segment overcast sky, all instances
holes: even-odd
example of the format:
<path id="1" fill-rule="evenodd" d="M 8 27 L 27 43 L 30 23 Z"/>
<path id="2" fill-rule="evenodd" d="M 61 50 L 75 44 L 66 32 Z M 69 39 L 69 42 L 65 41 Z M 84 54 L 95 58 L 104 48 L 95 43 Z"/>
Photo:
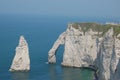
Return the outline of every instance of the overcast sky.
<path id="1" fill-rule="evenodd" d="M 0 14 L 29 14 L 46 15 L 56 15 L 73 16 L 113 16 L 120 17 L 120 0 L 0 0 Z"/>

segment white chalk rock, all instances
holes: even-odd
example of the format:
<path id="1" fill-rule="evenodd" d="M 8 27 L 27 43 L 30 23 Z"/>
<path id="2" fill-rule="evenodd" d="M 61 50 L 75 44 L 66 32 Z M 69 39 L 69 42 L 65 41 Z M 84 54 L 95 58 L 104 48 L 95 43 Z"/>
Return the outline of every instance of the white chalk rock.
<path id="1" fill-rule="evenodd" d="M 13 60 L 12 64 L 9 70 L 10 71 L 26 71 L 30 70 L 30 64 L 29 51 L 28 45 L 26 41 L 23 36 L 20 36 L 19 44 L 16 48 L 16 51 L 15 56 Z"/>
<path id="2" fill-rule="evenodd" d="M 64 31 L 59 37 L 56 42 L 55 42 L 53 46 L 50 50 L 48 56 L 49 54 L 48 58 L 48 62 L 51 63 L 56 63 L 56 58 L 55 53 L 57 49 L 60 45 L 64 44 L 65 40 L 66 33 Z"/>
<path id="3" fill-rule="evenodd" d="M 74 23 L 76 24 L 72 23 L 74 24 L 69 24 L 67 30 L 63 33 L 60 36 L 54 44 L 52 48 L 50 50 L 48 56 L 49 57 L 48 59 L 49 63 L 54 63 L 56 62 L 56 58 L 55 55 L 56 51 L 59 47 L 59 45 L 63 44 L 64 46 L 63 62 L 62 63 L 63 66 L 76 67 L 86 67 L 91 68 L 97 70 L 96 72 L 98 76 L 98 80 L 120 80 L 120 43 L 120 33 L 118 32 L 120 28 L 119 28 L 120 26 L 107 25 L 103 25 L 92 23 L 92 25 L 89 23 L 81 23 L 83 24 Z"/>
<path id="4" fill-rule="evenodd" d="M 113 61 L 115 54 L 113 50 L 114 50 L 114 45 L 113 47 L 114 43 L 113 32 L 113 28 L 112 28 L 107 31 L 109 32 L 105 32 L 107 33 L 103 36 L 103 40 L 101 44 L 100 51 L 98 54 L 99 54 L 98 58 L 99 60 L 98 65 L 99 63 L 98 69 L 99 67 L 99 77 L 98 75 L 99 79 L 100 80 L 110 80 L 110 79 L 112 72 L 111 71 L 114 71 L 113 68 L 114 70 L 114 65 L 113 67 L 114 63 L 114 59 Z M 110 71 L 110 68 L 112 70 Z M 111 63 L 112 61 L 113 63 Z"/>
<path id="5" fill-rule="evenodd" d="M 91 29 L 86 32 L 82 31 L 81 28 L 82 27 L 77 27 L 77 30 L 76 28 L 71 25 L 73 24 L 69 24 L 67 30 L 61 34 L 54 44 L 53 46 L 50 50 L 48 54 L 48 62 L 51 63 L 56 63 L 56 59 L 55 55 L 56 51 L 59 47 L 59 46 L 64 44 L 65 47 L 64 52 L 62 65 L 64 66 L 77 67 L 88 67 L 92 65 L 93 65 L 95 58 L 96 60 L 97 50 L 97 43 L 96 45 L 97 38 L 96 40 L 97 36 L 95 36 L 99 33 L 96 31 L 94 31 Z"/>

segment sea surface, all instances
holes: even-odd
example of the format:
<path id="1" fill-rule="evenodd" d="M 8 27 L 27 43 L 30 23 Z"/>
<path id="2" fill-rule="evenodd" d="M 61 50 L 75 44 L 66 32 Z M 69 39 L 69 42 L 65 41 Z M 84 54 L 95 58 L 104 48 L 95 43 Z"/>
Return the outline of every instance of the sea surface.
<path id="1" fill-rule="evenodd" d="M 88 69 L 72 68 L 62 67 L 61 64 L 63 56 L 63 53 L 64 47 L 62 46 L 59 48 L 56 54 L 57 58 L 57 63 L 55 64 L 49 64 L 47 63 L 48 59 L 48 52 L 54 43 L 55 41 L 62 32 L 66 30 L 67 26 L 68 23 L 75 22 L 97 22 L 101 23 L 110 22 L 119 22 L 119 19 L 115 19 L 107 18 L 106 19 L 97 17 L 96 18 L 78 17 L 71 17 L 59 16 L 55 16 L 29 15 L 0 15 L 0 80 L 93 80 L 94 74 L 94 73 L 92 70 Z M 15 54 L 15 49 L 18 44 L 20 35 L 23 35 L 27 41 L 29 46 L 30 57 L 31 65 L 31 70 L 28 72 L 10 72 L 8 71 L 10 67 Z"/>

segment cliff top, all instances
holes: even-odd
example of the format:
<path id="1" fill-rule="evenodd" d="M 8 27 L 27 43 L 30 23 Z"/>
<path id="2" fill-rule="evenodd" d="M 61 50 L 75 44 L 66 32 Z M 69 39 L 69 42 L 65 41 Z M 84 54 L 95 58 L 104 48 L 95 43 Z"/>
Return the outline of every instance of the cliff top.
<path id="1" fill-rule="evenodd" d="M 89 30 L 90 29 L 94 30 L 92 31 L 103 32 L 103 34 L 109 30 L 107 29 L 110 29 L 112 27 L 114 31 L 114 35 L 117 36 L 120 32 L 120 24 L 112 25 L 114 24 L 106 24 L 92 23 L 71 23 L 72 27 L 76 28 L 74 29 L 79 29 L 80 26 L 81 30 L 85 32 Z"/>

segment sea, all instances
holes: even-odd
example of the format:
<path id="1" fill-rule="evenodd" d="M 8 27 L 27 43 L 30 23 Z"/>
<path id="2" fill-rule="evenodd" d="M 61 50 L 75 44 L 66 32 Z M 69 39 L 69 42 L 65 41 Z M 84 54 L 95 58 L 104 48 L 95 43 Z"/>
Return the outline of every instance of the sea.
<path id="1" fill-rule="evenodd" d="M 73 68 L 65 67 L 61 66 L 61 64 L 63 57 L 64 50 L 64 46 L 60 46 L 56 53 L 57 60 L 56 64 L 48 64 L 48 52 L 52 47 L 54 43 L 61 33 L 66 30 L 68 23 L 79 22 L 96 22 L 104 24 L 104 23 L 109 22 L 119 22 L 120 18 L 103 18 L 97 17 L 91 18 L 93 17 L 87 17 L 63 16 L 59 16 L 39 15 L 15 15 L 5 14 L 1 14 L 0 17 L 0 80 L 94 80 L 94 71 L 90 69 L 78 68 Z M 9 69 L 11 65 L 13 59 L 15 55 L 15 51 L 17 44 L 18 46 L 19 39 L 21 35 L 23 35 L 27 41 L 29 46 L 29 52 L 31 65 L 30 63 L 30 71 L 28 72 L 9 72 Z"/>

